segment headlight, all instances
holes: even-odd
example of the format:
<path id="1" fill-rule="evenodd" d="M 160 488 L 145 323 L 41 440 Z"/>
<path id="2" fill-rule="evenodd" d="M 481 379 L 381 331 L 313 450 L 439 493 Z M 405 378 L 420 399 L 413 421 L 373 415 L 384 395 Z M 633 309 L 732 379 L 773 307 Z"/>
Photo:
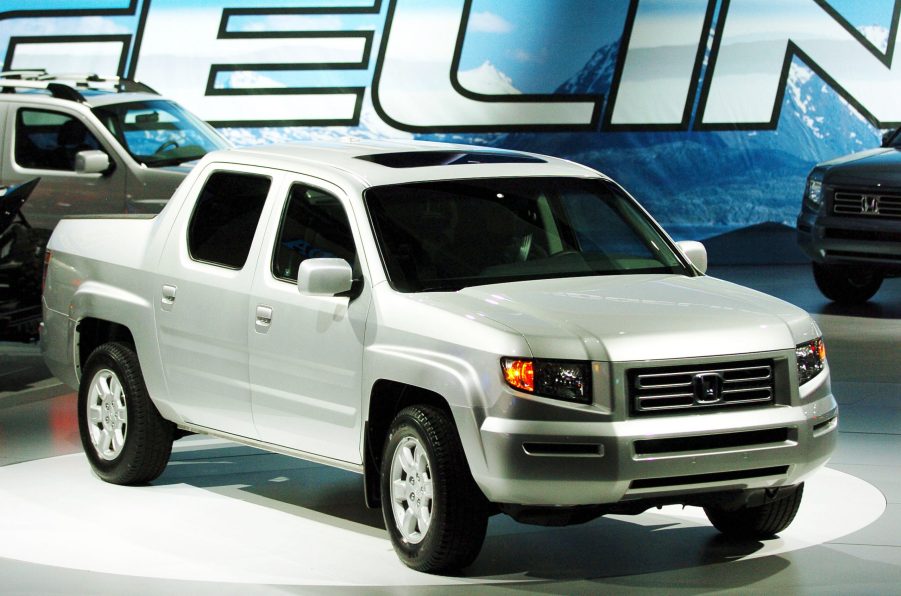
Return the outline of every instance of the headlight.
<path id="1" fill-rule="evenodd" d="M 587 404 L 591 402 L 590 366 L 587 362 L 528 359 L 502 358 L 501 363 L 506 382 L 515 389 L 536 395 L 577 403 Z"/>
<path id="2" fill-rule="evenodd" d="M 815 210 L 819 209 L 823 202 L 822 173 L 812 173 L 808 178 L 804 197 L 808 206 Z"/>
<path id="3" fill-rule="evenodd" d="M 826 361 L 826 352 L 825 345 L 822 338 L 817 339 L 797 345 L 796 348 L 796 356 L 799 380 L 799 385 L 802 385 L 810 380 L 823 371 Z"/>

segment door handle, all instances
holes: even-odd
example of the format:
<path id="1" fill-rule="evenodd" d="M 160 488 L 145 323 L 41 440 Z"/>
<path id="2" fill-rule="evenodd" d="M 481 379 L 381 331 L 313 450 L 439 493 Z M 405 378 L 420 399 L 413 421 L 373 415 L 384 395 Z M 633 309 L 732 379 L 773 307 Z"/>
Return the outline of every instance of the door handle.
<path id="1" fill-rule="evenodd" d="M 258 305 L 256 308 L 256 316 L 255 327 L 258 332 L 265 333 L 271 325 L 273 313 L 272 308 L 264 305 Z"/>
<path id="2" fill-rule="evenodd" d="M 174 304 L 176 299 L 176 293 L 177 287 L 167 284 L 162 286 L 161 305 L 164 310 L 170 310 Z"/>

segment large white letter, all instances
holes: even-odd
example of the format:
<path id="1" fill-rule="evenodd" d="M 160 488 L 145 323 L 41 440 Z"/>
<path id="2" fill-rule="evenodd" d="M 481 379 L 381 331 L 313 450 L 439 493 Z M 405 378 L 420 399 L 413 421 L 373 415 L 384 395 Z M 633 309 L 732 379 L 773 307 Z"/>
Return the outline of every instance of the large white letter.
<path id="1" fill-rule="evenodd" d="M 353 125 L 357 123 L 364 88 L 318 87 L 291 88 L 254 73 L 265 71 L 349 69 L 366 70 L 373 32 L 359 31 L 287 31 L 283 29 L 236 33 L 228 31 L 228 16 L 247 12 L 242 9 L 224 9 L 230 0 L 215 0 L 196 8 L 180 8 L 180 0 L 154 0 L 144 28 L 136 76 L 142 81 L 176 99 L 206 120 L 220 126 L 298 125 L 307 124 L 332 125 Z M 301 23 L 311 23 L 302 15 L 315 9 L 283 9 L 273 8 L 252 13 L 258 16 L 271 13 L 274 21 L 292 22 L 287 16 L 301 17 Z M 227 88 L 216 83 L 218 73 L 242 75 L 230 77 L 231 83 Z M 328 9 L 316 9 L 316 15 L 326 14 Z M 358 12 L 372 12 L 363 6 Z"/>
<path id="2" fill-rule="evenodd" d="M 887 56 L 856 32 L 840 22 L 840 17 L 821 0 L 797 0 L 775 3 L 762 3 L 757 0 L 732 0 L 723 4 L 725 24 L 720 34 L 719 48 L 713 59 L 703 105 L 703 128 L 753 127 L 775 127 L 792 56 L 799 56 L 878 127 L 889 127 L 901 122 L 901 67 L 896 64 L 898 48 L 889 38 L 888 48 L 894 55 Z M 890 34 L 898 33 L 894 23 Z"/>
<path id="3" fill-rule="evenodd" d="M 461 24 L 470 11 L 471 0 L 443 0 L 440 12 L 422 0 L 392 0 L 389 8 L 372 92 L 374 106 L 383 119 L 396 128 L 414 132 L 466 131 L 543 128 L 592 129 L 598 117 L 601 97 L 585 97 L 510 95 L 481 95 L 468 91 L 458 82 L 454 58 L 463 42 Z"/>
<path id="4" fill-rule="evenodd" d="M 621 75 L 610 99 L 615 102 L 608 124 L 612 127 L 633 127 L 645 125 L 675 127 L 687 126 L 696 83 L 709 30 L 711 13 L 708 0 L 687 0 L 668 6 L 653 0 L 640 0 L 630 17 L 620 51 L 627 52 Z"/>

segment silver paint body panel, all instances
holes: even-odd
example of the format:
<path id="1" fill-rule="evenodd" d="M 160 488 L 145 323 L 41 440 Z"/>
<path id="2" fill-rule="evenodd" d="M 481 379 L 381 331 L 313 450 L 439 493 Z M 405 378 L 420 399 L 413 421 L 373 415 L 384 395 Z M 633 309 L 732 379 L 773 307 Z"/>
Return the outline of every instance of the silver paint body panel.
<path id="1" fill-rule="evenodd" d="M 130 328 L 150 394 L 163 416 L 184 427 L 359 471 L 364 467 L 364 429 L 374 385 L 384 379 L 433 391 L 448 401 L 475 482 L 491 501 L 529 505 L 585 505 L 643 498 L 796 484 L 824 464 L 835 447 L 837 406 L 830 387 L 828 368 L 799 389 L 794 347 L 821 334 L 805 311 L 763 294 L 706 276 L 640 275 L 555 279 L 472 287 L 456 292 L 398 293 L 388 284 L 361 195 L 371 185 L 435 179 L 511 176 L 603 176 L 582 166 L 548 157 L 545 164 L 486 164 L 415 168 L 389 168 L 357 159 L 357 155 L 435 147 L 431 144 L 349 143 L 305 146 L 285 146 L 212 153 L 199 163 L 155 219 L 62 220 L 49 243 L 53 252 L 44 299 L 43 355 L 54 374 L 73 387 L 78 385 L 78 322 L 92 316 Z M 364 283 L 355 298 L 301 295 L 293 284 L 274 278 L 269 268 L 277 227 L 290 185 L 298 181 L 338 197 L 349 217 Z M 775 405 L 649 416 L 631 415 L 626 381 L 628 368 L 759 360 L 772 359 L 778 369 Z M 186 251 L 185 231 L 198 190 L 213 170 L 260 172 L 273 180 L 246 266 L 236 272 L 192 261 Z M 587 406 L 519 393 L 506 385 L 499 363 L 501 356 L 591 360 L 594 398 Z M 774 443 L 638 455 L 634 442 L 651 438 L 684 439 L 783 428 L 788 439 Z M 532 453 L 527 446 L 561 443 L 596 446 L 593 453 L 562 454 Z M 635 489 L 632 481 L 672 477 L 675 483 Z M 782 472 L 741 478 L 742 471 L 785 467 Z"/>

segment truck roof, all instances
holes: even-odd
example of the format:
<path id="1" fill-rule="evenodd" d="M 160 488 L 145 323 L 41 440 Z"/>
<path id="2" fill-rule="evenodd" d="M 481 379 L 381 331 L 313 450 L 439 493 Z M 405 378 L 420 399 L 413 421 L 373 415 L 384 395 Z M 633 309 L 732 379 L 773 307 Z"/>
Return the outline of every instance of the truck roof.
<path id="1" fill-rule="evenodd" d="M 38 97 L 43 97 L 49 100 L 60 100 L 86 104 L 93 107 L 117 103 L 150 99 L 159 99 L 159 94 L 152 88 L 141 82 L 116 76 L 101 76 L 94 73 L 82 73 L 52 74 L 43 69 L 24 69 L 0 72 L 0 89 L 4 99 L 11 100 L 17 95 L 25 95 L 32 99 Z"/>
<path id="2" fill-rule="evenodd" d="M 518 151 L 467 145 L 411 140 L 370 140 L 349 139 L 335 142 L 309 142 L 269 145 L 209 153 L 205 160 L 212 161 L 262 165 L 327 178 L 336 174 L 350 175 L 370 186 L 430 180 L 515 176 L 597 176 L 598 172 L 584 166 L 558 158 Z"/>

